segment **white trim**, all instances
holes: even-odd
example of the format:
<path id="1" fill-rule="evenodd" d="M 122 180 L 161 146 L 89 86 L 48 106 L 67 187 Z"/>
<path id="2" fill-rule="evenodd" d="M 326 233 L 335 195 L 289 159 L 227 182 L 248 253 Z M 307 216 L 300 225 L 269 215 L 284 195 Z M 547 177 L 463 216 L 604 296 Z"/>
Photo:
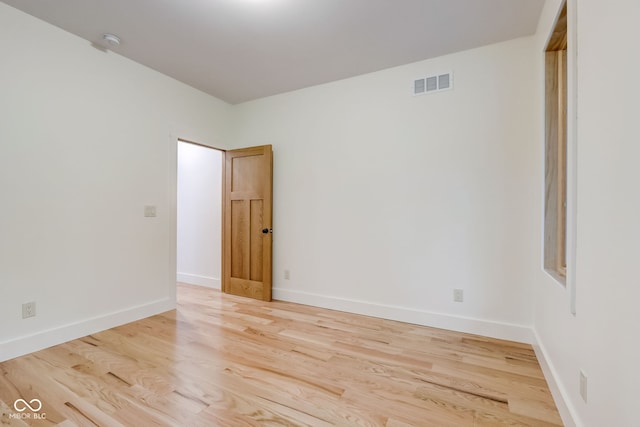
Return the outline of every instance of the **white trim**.
<path id="1" fill-rule="evenodd" d="M 541 342 L 537 333 L 533 330 L 534 343 L 532 343 L 538 361 L 553 397 L 555 403 L 564 425 L 567 427 L 582 427 L 583 425 L 579 420 L 576 409 L 571 404 L 568 398 L 569 394 L 557 375 L 557 371 L 552 363 L 544 346 Z"/>
<path id="2" fill-rule="evenodd" d="M 577 191 L 578 187 L 577 166 L 578 136 L 578 71 L 577 62 L 578 58 L 577 13 L 577 0 L 567 0 L 567 34 L 568 38 L 567 89 L 567 196 L 566 223 L 566 243 L 567 285 L 569 289 L 569 310 L 575 317 L 577 312 L 576 302 L 577 288 L 576 272 L 577 256 Z"/>
<path id="3" fill-rule="evenodd" d="M 274 299 L 359 314 L 420 325 L 491 337 L 501 339 L 532 344 L 534 338 L 530 327 L 503 322 L 466 317 L 434 312 L 399 306 L 380 304 L 371 302 L 348 299 L 273 287 L 272 294 Z"/>
<path id="4" fill-rule="evenodd" d="M 24 355 L 108 329 L 168 311 L 176 308 L 175 302 L 168 297 L 148 303 L 136 306 L 108 314 L 97 316 L 77 322 L 43 330 L 36 333 L 0 342 L 0 362 Z"/>
<path id="5" fill-rule="evenodd" d="M 169 206 L 168 209 L 168 227 L 169 243 L 167 265 L 169 270 L 167 276 L 168 282 L 168 293 L 171 297 L 173 306 L 177 305 L 177 290 L 175 280 L 171 279 L 177 275 L 177 173 L 178 161 L 177 157 L 178 147 L 178 138 L 170 132 L 168 144 L 168 168 L 169 172 L 167 186 Z"/>
<path id="6" fill-rule="evenodd" d="M 221 282 L 220 278 L 216 278 L 198 275 L 186 273 L 177 273 L 177 282 L 183 282 L 189 284 L 207 287 L 219 290 L 221 289 Z"/>

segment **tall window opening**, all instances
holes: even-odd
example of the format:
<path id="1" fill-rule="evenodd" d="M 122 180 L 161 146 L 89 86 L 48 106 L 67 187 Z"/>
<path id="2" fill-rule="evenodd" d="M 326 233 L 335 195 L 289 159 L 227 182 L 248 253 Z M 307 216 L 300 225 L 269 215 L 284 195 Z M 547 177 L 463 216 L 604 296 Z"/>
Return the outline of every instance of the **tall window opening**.
<path id="1" fill-rule="evenodd" d="M 545 50 L 545 191 L 544 246 L 544 268 L 551 274 L 564 284 L 566 280 L 567 190 L 567 6 L 565 1 Z"/>

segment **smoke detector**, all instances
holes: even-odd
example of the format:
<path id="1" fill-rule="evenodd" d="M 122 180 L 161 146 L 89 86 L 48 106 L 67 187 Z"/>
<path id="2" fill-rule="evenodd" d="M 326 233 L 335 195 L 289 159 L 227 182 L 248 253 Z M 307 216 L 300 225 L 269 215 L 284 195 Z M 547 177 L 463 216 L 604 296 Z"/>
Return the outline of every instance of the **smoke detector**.
<path id="1" fill-rule="evenodd" d="M 113 34 L 107 33 L 102 35 L 103 41 L 111 48 L 117 47 L 120 45 L 121 41 L 119 37 Z"/>

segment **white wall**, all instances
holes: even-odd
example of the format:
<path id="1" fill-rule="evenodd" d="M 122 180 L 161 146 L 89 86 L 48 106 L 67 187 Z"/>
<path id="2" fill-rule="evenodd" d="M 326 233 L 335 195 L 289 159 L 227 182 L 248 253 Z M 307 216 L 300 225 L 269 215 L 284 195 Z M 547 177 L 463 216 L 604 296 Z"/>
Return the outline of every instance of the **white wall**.
<path id="1" fill-rule="evenodd" d="M 640 200 L 638 187 L 640 172 L 637 165 L 640 157 L 640 130 L 637 125 L 640 63 L 636 41 L 640 38 L 640 2 L 629 0 L 602 1 L 580 0 L 577 4 L 577 78 L 578 92 L 577 153 L 576 266 L 574 271 L 576 291 L 576 317 L 570 314 L 570 288 L 566 289 L 541 272 L 536 277 L 536 296 L 534 329 L 547 363 L 577 425 L 640 427 L 640 417 L 636 406 L 640 398 L 640 369 L 636 363 L 640 354 L 638 304 L 640 293 L 637 265 L 640 258 Z M 542 52 L 560 1 L 548 0 L 536 37 L 537 50 Z M 582 368 L 588 376 L 588 403 L 584 403 L 579 393 L 579 372 Z M 542 57 L 540 52 L 539 63 L 542 71 Z"/>
<path id="2" fill-rule="evenodd" d="M 529 342 L 533 295 L 527 275 L 538 266 L 527 257 L 539 258 L 533 251 L 531 225 L 538 218 L 529 201 L 537 187 L 531 176 L 535 174 L 539 131 L 535 101 L 537 72 L 533 38 L 524 38 L 233 106 L 232 111 L 234 146 L 274 144 L 274 298 L 294 301 Z M 445 71 L 454 72 L 454 91 L 414 97 L 411 93 L 412 79 Z M 465 291 L 465 303 L 451 301 L 454 287 Z M 283 280 L 284 269 L 291 270 L 291 280 Z"/>
<path id="3" fill-rule="evenodd" d="M 222 152 L 217 150 L 179 141 L 178 146 L 178 181 L 177 204 L 177 279 L 182 282 L 221 289 L 221 243 L 222 165 Z"/>
<path id="4" fill-rule="evenodd" d="M 105 53 L 90 46 L 88 42 L 0 3 L 0 278 L 0 360 L 172 308 L 175 304 L 175 186 L 176 138 L 183 137 L 222 147 L 229 106 L 222 102 L 111 52 Z M 37 301 L 37 317 L 21 320 L 21 303 Z M 144 205 L 157 205 L 157 218 L 143 218 Z"/>
<path id="5" fill-rule="evenodd" d="M 532 323 L 543 359 L 576 424 L 588 426 L 638 426 L 636 406 L 640 393 L 637 301 L 640 295 L 635 265 L 640 257 L 640 203 L 637 193 L 640 130 L 635 126 L 640 68 L 635 42 L 639 37 L 640 6 L 636 0 L 578 0 L 578 42 L 577 250 L 576 255 L 577 316 L 569 314 L 570 293 L 541 270 L 542 179 L 542 52 L 559 0 L 548 0 L 536 37 L 520 39 L 231 107 L 215 99 L 117 55 L 95 50 L 85 41 L 0 3 L 0 360 L 174 307 L 176 139 L 180 137 L 223 148 L 230 137 L 234 146 L 274 144 L 274 296 L 279 298 L 526 341 Z M 453 70 L 455 90 L 414 98 L 408 93 L 413 78 Z M 589 404 L 583 403 L 578 392 L 578 369 L 589 375 Z M 21 320 L 20 304 L 36 300 L 38 316 Z M 157 205 L 158 218 L 143 218 L 143 205 Z M 454 287 L 465 289 L 465 303 L 451 302 Z M 291 270 L 291 280 L 283 280 L 283 270 Z M 234 121 L 227 136 L 227 120 Z"/>

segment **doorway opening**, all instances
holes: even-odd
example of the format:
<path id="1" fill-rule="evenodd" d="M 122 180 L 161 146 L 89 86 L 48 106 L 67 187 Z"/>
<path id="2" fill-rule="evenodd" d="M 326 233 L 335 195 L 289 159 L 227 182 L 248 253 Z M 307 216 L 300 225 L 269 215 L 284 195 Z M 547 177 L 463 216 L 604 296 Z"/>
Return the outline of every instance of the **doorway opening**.
<path id="1" fill-rule="evenodd" d="M 266 145 L 227 150 L 221 150 L 177 138 L 176 153 L 176 202 L 175 217 L 176 231 L 175 262 L 176 282 L 199 286 L 204 286 L 234 295 L 269 301 L 272 295 L 272 219 L 273 167 L 272 145 Z"/>
<path id="2" fill-rule="evenodd" d="M 177 282 L 208 287 L 220 290 L 222 277 L 222 177 L 224 152 L 220 150 L 192 142 L 179 139 L 177 143 L 177 227 L 176 258 Z"/>

